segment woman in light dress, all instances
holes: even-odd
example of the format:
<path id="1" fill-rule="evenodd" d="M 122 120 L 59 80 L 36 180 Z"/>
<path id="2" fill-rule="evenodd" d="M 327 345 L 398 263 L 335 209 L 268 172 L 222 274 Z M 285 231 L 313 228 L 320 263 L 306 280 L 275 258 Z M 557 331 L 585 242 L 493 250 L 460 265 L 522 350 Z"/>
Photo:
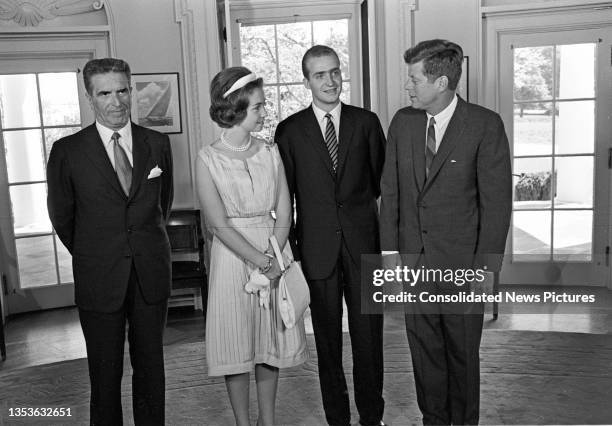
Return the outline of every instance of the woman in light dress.
<path id="1" fill-rule="evenodd" d="M 214 235 L 211 251 L 206 329 L 206 352 L 209 376 L 225 376 L 226 385 L 237 425 L 249 425 L 249 373 L 254 368 L 257 388 L 259 414 L 257 425 L 274 425 L 274 412 L 279 369 L 302 364 L 308 357 L 303 319 L 291 330 L 284 327 L 277 308 L 279 266 L 269 242 L 269 237 L 274 234 L 287 259 L 292 257 L 287 241 L 292 212 L 284 170 L 277 147 L 250 135 L 261 130 L 266 114 L 262 79 L 257 77 L 245 67 L 232 67 L 219 72 L 211 83 L 211 117 L 223 130 L 219 139 L 199 152 L 196 173 L 198 194 L 208 227 Z"/>

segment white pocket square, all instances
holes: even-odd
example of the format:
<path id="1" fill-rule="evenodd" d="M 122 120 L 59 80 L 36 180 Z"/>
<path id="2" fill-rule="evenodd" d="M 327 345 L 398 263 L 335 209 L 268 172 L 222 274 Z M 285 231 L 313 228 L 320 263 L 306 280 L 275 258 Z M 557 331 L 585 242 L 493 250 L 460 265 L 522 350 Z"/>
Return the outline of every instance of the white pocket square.
<path id="1" fill-rule="evenodd" d="M 158 177 L 162 174 L 162 170 L 156 165 L 150 172 L 147 178 L 148 179 L 152 179 Z"/>
<path id="2" fill-rule="evenodd" d="M 451 159 L 451 163 L 455 163 L 458 161 Z"/>

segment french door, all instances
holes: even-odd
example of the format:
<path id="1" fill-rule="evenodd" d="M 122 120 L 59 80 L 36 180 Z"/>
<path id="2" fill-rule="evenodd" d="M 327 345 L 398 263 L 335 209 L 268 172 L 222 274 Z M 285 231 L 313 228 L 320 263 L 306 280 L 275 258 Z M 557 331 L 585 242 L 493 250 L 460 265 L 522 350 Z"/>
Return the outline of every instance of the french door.
<path id="1" fill-rule="evenodd" d="M 18 59 L 11 57 L 5 59 L 0 56 L 0 101 L 2 113 L 0 121 L 0 243 L 3 247 L 4 264 L 2 270 L 6 271 L 5 285 L 7 314 L 72 305 L 74 304 L 74 289 L 71 260 L 71 256 L 55 234 L 48 217 L 46 202 L 47 191 L 46 174 L 46 164 L 53 143 L 60 138 L 73 133 L 92 122 L 94 118 L 86 99 L 80 70 L 91 55 L 85 52 L 72 55 L 67 54 L 62 57 L 38 59 L 34 57 Z"/>
<path id="2" fill-rule="evenodd" d="M 500 280 L 505 283 L 607 286 L 609 282 L 610 172 L 612 165 L 612 68 L 611 63 L 612 27 L 598 29 L 541 32 L 530 34 L 503 34 L 500 39 L 500 111 L 505 121 L 513 155 L 513 213 L 506 259 Z"/>

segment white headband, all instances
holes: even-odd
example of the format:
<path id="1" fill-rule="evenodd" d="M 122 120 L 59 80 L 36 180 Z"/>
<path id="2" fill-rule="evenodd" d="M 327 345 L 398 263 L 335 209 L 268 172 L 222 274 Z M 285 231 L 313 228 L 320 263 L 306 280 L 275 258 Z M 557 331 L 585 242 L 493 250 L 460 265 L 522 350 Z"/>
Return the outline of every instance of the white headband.
<path id="1" fill-rule="evenodd" d="M 257 80 L 258 77 L 253 73 L 251 73 L 244 76 L 239 79 L 223 94 L 223 98 L 227 98 L 228 95 L 235 91 L 240 89 L 245 86 L 249 83 L 253 81 Z"/>

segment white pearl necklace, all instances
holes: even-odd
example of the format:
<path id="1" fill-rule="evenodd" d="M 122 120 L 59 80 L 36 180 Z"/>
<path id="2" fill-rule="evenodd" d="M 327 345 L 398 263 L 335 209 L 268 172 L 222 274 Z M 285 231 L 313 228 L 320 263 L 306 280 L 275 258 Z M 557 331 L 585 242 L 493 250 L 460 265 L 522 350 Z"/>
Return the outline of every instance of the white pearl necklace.
<path id="1" fill-rule="evenodd" d="M 222 132 L 220 136 L 220 141 L 223 146 L 230 150 L 234 152 L 243 152 L 248 150 L 251 146 L 252 141 L 250 135 L 247 143 L 243 145 L 239 146 L 234 146 L 228 142 L 225 138 L 225 132 Z"/>

